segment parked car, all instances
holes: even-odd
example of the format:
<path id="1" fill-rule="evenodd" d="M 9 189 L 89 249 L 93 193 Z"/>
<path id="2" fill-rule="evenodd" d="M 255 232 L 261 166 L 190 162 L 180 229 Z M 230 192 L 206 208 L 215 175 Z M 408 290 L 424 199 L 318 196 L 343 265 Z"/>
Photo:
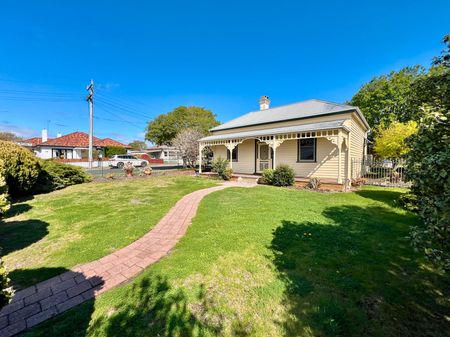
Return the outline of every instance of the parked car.
<path id="1" fill-rule="evenodd" d="M 133 166 L 138 167 L 136 166 L 146 167 L 149 163 L 148 161 L 144 159 L 140 159 L 134 156 L 130 155 L 115 155 L 109 159 L 109 166 L 122 169 L 126 163 L 131 163 Z"/>

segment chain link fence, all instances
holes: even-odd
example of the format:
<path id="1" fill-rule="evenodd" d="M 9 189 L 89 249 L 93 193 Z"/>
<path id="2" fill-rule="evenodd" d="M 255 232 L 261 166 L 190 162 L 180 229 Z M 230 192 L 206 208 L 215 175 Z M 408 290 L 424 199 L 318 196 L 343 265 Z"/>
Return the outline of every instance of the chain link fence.
<path id="1" fill-rule="evenodd" d="M 393 187 L 410 187 L 411 184 L 406 175 L 406 164 L 404 160 L 375 160 L 370 157 L 362 159 L 352 159 L 352 176 L 354 179 L 361 178 L 365 180 L 365 184 L 370 185 Z"/>

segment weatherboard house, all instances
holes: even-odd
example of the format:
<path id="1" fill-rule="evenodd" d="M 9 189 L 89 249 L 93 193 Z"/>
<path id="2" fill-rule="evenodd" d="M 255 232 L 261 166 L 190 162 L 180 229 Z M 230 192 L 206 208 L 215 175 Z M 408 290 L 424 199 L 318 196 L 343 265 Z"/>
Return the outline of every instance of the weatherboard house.
<path id="1" fill-rule="evenodd" d="M 298 179 L 313 178 L 318 178 L 325 182 L 339 184 L 350 185 L 352 177 L 352 160 L 361 160 L 366 153 L 367 137 L 370 127 L 358 107 L 314 99 L 296 103 L 270 108 L 270 99 L 266 96 L 262 96 L 259 101 L 261 110 L 248 113 L 211 129 L 212 134 L 199 140 L 199 147 L 201 151 L 206 147 L 210 147 L 213 153 L 213 158 L 227 158 L 230 166 L 235 174 L 246 174 L 253 175 L 262 173 L 264 169 L 275 168 L 281 164 L 287 164 L 293 168 Z"/>

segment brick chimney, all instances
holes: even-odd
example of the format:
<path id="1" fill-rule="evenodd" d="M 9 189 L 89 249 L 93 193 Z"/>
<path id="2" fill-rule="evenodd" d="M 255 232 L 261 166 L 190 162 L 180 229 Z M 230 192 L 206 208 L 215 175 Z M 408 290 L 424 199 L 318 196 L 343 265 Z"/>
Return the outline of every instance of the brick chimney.
<path id="1" fill-rule="evenodd" d="M 42 142 L 46 142 L 48 139 L 48 133 L 47 129 L 42 129 L 41 136 Z"/>
<path id="2" fill-rule="evenodd" d="M 264 110 L 269 109 L 270 100 L 269 100 L 268 96 L 261 96 L 260 100 L 259 98 L 260 110 Z"/>

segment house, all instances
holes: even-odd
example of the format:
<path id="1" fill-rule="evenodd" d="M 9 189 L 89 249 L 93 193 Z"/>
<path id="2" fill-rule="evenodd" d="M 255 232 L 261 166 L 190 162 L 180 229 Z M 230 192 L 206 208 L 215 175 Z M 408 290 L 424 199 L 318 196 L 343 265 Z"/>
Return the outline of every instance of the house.
<path id="1" fill-rule="evenodd" d="M 316 177 L 326 182 L 349 185 L 352 177 L 351 166 L 352 159 L 361 160 L 366 153 L 367 137 L 370 127 L 358 107 L 315 99 L 271 108 L 269 107 L 270 101 L 267 96 L 262 96 L 259 101 L 261 110 L 248 113 L 211 129 L 211 135 L 199 140 L 199 147 L 201 151 L 206 147 L 210 147 L 213 153 L 213 158 L 227 158 L 234 173 L 239 174 L 260 174 L 264 169 L 275 168 L 281 164 L 287 164 L 293 168 L 298 179 Z"/>
<path id="2" fill-rule="evenodd" d="M 173 160 L 177 160 L 181 159 L 181 156 L 179 152 L 175 147 L 167 146 L 161 145 L 163 146 L 157 146 L 151 147 L 145 150 L 145 152 L 149 154 L 151 158 L 157 159 L 161 159 L 167 161 Z"/>
<path id="3" fill-rule="evenodd" d="M 89 135 L 86 133 L 78 131 L 65 135 L 58 134 L 56 138 L 48 138 L 47 130 L 43 129 L 41 138 L 37 137 L 28 139 L 21 142 L 20 145 L 27 147 L 35 153 L 37 157 L 44 159 L 56 158 L 66 160 L 82 160 L 88 158 L 89 140 Z M 101 139 L 93 136 L 93 146 L 95 150 L 101 150 L 108 146 L 115 146 L 128 148 L 128 146 L 110 138 Z"/>

